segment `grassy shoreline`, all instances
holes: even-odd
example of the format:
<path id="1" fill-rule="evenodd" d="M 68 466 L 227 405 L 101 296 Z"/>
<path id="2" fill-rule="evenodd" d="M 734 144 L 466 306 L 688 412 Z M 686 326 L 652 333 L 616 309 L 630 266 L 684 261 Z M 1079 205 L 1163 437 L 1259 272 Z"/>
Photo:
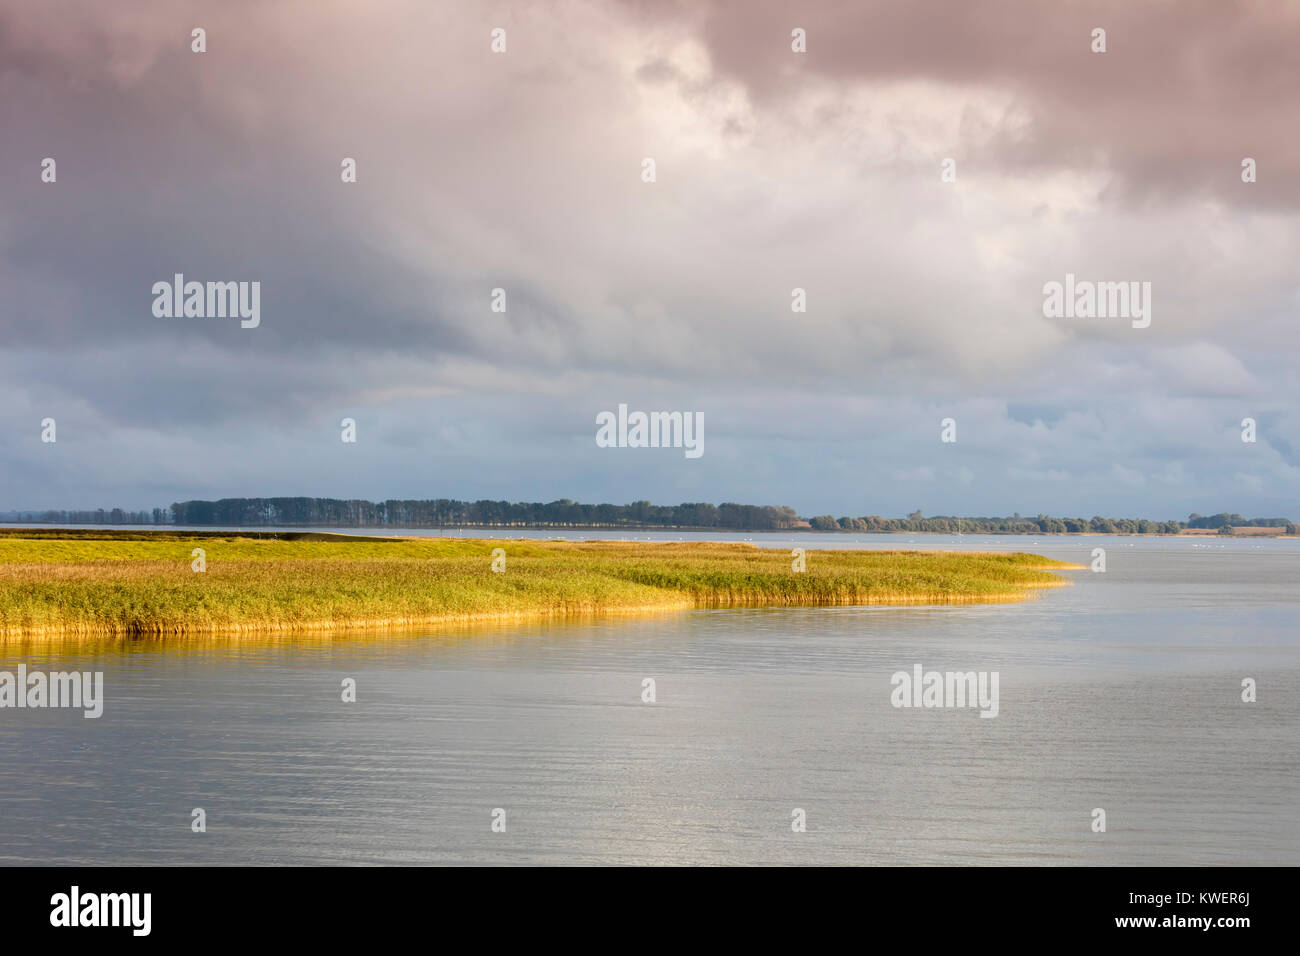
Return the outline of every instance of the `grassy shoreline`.
<path id="1" fill-rule="evenodd" d="M 1038 589 L 1071 583 L 1050 571 L 1080 567 L 1028 554 L 907 551 L 808 551 L 805 572 L 793 572 L 791 550 L 732 543 L 565 542 L 515 539 L 393 538 L 306 533 L 264 537 L 242 534 L 108 532 L 0 537 L 0 638 L 150 636 L 416 627 L 441 624 L 648 613 L 710 607 L 967 604 L 1026 600 Z M 193 548 L 205 550 L 206 571 L 192 571 Z M 505 572 L 492 572 L 493 549 L 505 550 Z"/>

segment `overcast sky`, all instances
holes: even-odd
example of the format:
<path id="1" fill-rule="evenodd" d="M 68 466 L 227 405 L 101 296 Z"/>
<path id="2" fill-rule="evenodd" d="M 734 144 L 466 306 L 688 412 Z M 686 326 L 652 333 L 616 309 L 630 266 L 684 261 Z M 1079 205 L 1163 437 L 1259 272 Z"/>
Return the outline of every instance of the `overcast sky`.
<path id="1" fill-rule="evenodd" d="M 806 514 L 1102 514 L 1184 519 L 1190 511 L 1300 516 L 1300 419 L 1296 418 L 1300 248 L 1300 7 L 1286 3 L 718 2 L 437 3 L 432 0 L 124 0 L 112 3 L 0 0 L 0 508 L 152 507 L 180 499 L 270 495 L 787 504 Z M 1082 280 L 1151 282 L 1153 320 L 1045 318 L 1043 286 L 1070 273 Z M 178 273 L 188 280 L 261 282 L 261 322 L 154 316 L 152 286 Z M 704 451 L 596 447 L 596 415 L 618 407 L 703 413 Z M 356 444 L 339 440 L 344 416 L 357 421 Z M 357 183 L 342 183 L 343 158 L 357 159 Z M 793 288 L 806 289 L 807 313 L 791 312 Z M 56 419 L 57 442 L 41 442 L 42 419 Z M 57 182 L 41 182 L 43 158 L 56 159 Z M 193 28 L 206 29 L 206 53 L 191 52 Z M 490 50 L 494 27 L 506 29 L 506 53 Z M 940 441 L 943 418 L 955 419 L 957 442 Z M 506 312 L 491 311 L 492 289 L 506 289 Z M 1257 420 L 1257 442 L 1241 441 L 1245 417 Z M 806 30 L 806 54 L 791 50 L 793 28 Z M 1245 157 L 1256 160 L 1258 182 L 1241 181 Z M 1091 52 L 1095 27 L 1106 29 L 1106 53 Z M 943 159 L 955 160 L 955 183 L 941 179 Z M 643 159 L 654 158 L 656 181 L 643 182 Z"/>

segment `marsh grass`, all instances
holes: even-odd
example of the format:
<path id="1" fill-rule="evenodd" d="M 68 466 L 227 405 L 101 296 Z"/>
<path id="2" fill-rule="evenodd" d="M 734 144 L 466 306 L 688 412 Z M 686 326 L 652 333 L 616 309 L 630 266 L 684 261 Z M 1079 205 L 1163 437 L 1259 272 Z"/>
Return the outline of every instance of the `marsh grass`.
<path id="1" fill-rule="evenodd" d="M 1071 583 L 1048 570 L 1078 567 L 1028 554 L 897 551 L 809 551 L 805 573 L 792 572 L 790 551 L 726 543 L 571 542 L 450 538 L 385 539 L 328 535 L 258 538 L 233 535 L 103 533 L 67 537 L 0 535 L 0 634 L 7 637 L 213 634 L 412 626 L 440 623 L 640 613 L 702 607 L 790 605 L 935 605 L 1024 600 L 1035 589 Z M 507 572 L 490 572 L 492 548 L 506 550 Z M 207 571 L 190 570 L 192 548 L 206 550 Z"/>

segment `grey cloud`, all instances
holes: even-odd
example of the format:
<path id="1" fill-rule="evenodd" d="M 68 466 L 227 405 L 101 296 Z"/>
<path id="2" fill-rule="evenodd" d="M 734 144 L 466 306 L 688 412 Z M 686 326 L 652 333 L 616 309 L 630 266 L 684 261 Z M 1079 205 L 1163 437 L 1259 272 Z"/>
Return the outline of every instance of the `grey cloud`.
<path id="1" fill-rule="evenodd" d="M 931 510 L 972 511 L 1130 509 L 1155 515 L 1294 503 L 1294 386 L 1297 157 L 1292 14 L 1264 5 L 1143 6 L 755 4 L 489 4 L 470 12 L 409 1 L 358 14 L 350 3 L 78 5 L 55 2 L 0 11 L 0 127 L 0 235 L 6 506 L 152 505 L 173 497 L 286 493 L 753 500 L 852 514 L 916 508 L 905 475 L 934 474 Z M 622 401 L 705 411 L 710 438 L 701 463 L 601 454 L 590 439 L 594 413 Z M 1152 329 L 1043 318 L 1041 286 L 1072 271 L 1084 277 L 1152 280 L 1157 301 Z M 262 281 L 263 326 L 151 316 L 151 284 L 180 271 L 194 279 Z M 1260 408 L 1263 454 L 1245 459 L 1217 430 Z M 69 427 L 57 450 L 32 446 L 32 425 L 51 407 Z M 339 460 L 337 418 L 352 412 L 365 427 L 358 455 Z M 937 419 L 949 409 L 962 423 L 959 447 L 938 448 Z M 486 28 L 500 21 L 511 31 L 508 56 L 487 53 Z M 787 39 L 792 25 L 807 27 L 811 52 L 792 64 Z M 940 184 L 937 158 L 959 149 L 959 183 Z M 1239 183 L 1238 152 L 1260 158 L 1261 182 Z M 1108 28 L 1111 53 L 1085 53 L 1093 21 Z M 1118 481 L 1130 474 L 1164 476 L 1176 494 Z M 210 53 L 188 53 L 188 29 L 208 27 Z M 38 182 L 42 156 L 59 159 L 58 186 Z M 338 182 L 341 157 L 359 159 L 359 184 Z M 658 158 L 659 182 L 639 182 L 642 157 Z M 808 289 L 809 312 L 789 311 L 794 286 Z M 487 310 L 495 286 L 510 297 L 505 315 Z"/>

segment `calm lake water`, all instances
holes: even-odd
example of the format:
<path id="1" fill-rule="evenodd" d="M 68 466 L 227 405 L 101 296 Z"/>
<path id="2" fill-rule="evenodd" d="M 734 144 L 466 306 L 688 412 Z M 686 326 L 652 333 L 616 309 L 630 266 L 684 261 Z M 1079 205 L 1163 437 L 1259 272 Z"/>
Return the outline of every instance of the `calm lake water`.
<path id="1" fill-rule="evenodd" d="M 1300 541 L 1176 538 L 638 534 L 640 540 L 750 540 L 765 546 L 1025 550 L 1088 565 L 1093 547 L 1106 548 L 1107 571 L 1067 571 L 1075 586 L 1045 591 L 1028 603 L 954 608 L 824 608 L 709 610 L 643 618 L 373 635 L 106 645 L 0 644 L 0 670 L 103 670 L 105 714 L 89 721 L 78 711 L 0 709 L 0 862 L 69 864 L 810 863 L 961 864 L 1298 864 L 1300 855 Z M 996 671 L 1000 675 L 999 714 L 983 720 L 974 709 L 893 708 L 890 676 L 920 664 L 925 670 Z M 190 832 L 191 810 L 206 810 L 207 833 Z M 1243 677 L 1257 681 L 1258 701 L 1241 702 Z M 356 679 L 357 703 L 341 702 L 341 681 Z M 1106 811 L 1106 833 L 1091 832 L 1093 808 Z M 505 809 L 506 832 L 491 831 L 493 808 Z M 806 811 L 807 832 L 791 832 L 794 809 Z M 642 703 L 644 678 L 656 680 L 656 702 Z"/>

